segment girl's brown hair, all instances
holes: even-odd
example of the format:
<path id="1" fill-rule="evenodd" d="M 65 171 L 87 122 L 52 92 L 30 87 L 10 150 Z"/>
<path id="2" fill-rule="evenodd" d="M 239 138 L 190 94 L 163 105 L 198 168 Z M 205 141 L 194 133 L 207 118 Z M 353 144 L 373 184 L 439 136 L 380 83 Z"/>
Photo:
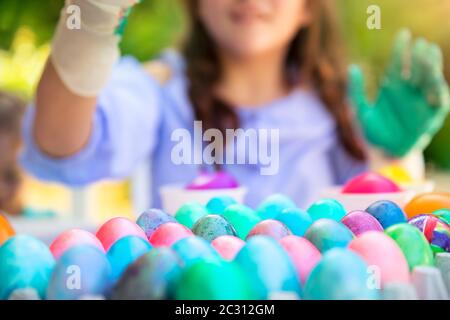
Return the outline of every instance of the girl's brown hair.
<path id="1" fill-rule="evenodd" d="M 361 143 L 353 127 L 351 114 L 347 99 L 347 70 L 336 15 L 336 11 L 333 0 L 309 0 L 308 5 L 313 17 L 311 24 L 301 29 L 292 41 L 289 48 L 285 63 L 285 75 L 288 85 L 292 87 L 299 85 L 300 75 L 303 82 L 314 87 L 319 96 L 336 122 L 339 138 L 347 152 L 356 159 L 361 160 L 365 159 L 365 154 Z M 189 96 L 193 105 L 196 119 L 203 122 L 203 128 L 217 128 L 222 130 L 239 127 L 239 120 L 232 105 L 217 98 L 214 93 L 214 89 L 221 77 L 221 69 L 214 41 L 209 35 L 198 14 L 198 0 L 187 0 L 187 9 L 191 22 L 191 31 L 188 36 L 184 49 L 184 53 L 187 63 L 187 74 L 189 82 Z"/>

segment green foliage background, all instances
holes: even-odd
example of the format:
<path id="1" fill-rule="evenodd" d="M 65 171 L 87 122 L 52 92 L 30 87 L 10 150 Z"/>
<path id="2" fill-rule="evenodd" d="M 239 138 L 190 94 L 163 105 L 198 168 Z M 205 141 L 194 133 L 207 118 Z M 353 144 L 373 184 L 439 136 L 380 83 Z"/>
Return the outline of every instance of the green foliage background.
<path id="1" fill-rule="evenodd" d="M 350 61 L 362 64 L 369 78 L 369 85 L 371 92 L 375 92 L 376 85 L 384 69 L 388 59 L 392 42 L 396 31 L 403 27 L 408 27 L 417 35 L 423 36 L 430 40 L 438 43 L 443 49 L 446 59 L 445 67 L 447 79 L 450 79 L 450 0 L 336 0 L 342 19 L 342 28 L 347 44 Z M 147 60 L 155 56 L 164 48 L 180 41 L 186 29 L 186 23 L 180 5 L 181 0 L 145 0 L 133 11 L 121 45 L 123 54 L 132 54 L 141 60 Z M 51 38 L 63 4 L 64 0 L 0 0 L 0 49 L 9 50 L 18 29 L 22 26 L 27 26 L 34 31 L 38 45 L 48 43 Z M 445 127 L 436 137 L 427 152 L 429 157 L 442 166 L 450 167 L 450 119 L 448 119 Z M 369 30 L 366 26 L 367 15 L 366 11 L 368 6 L 374 4 L 380 6 L 382 10 L 382 30 Z"/>

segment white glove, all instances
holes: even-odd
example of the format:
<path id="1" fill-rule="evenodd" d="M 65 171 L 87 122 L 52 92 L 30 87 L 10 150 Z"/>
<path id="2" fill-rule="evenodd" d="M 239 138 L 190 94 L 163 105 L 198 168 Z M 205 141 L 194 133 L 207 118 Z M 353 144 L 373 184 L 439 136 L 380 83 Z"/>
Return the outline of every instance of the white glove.
<path id="1" fill-rule="evenodd" d="M 118 45 L 123 27 L 130 10 L 140 0 L 67 0 L 61 15 L 52 46 L 51 60 L 59 76 L 67 88 L 77 95 L 89 97 L 98 95 L 108 80 L 112 67 L 120 55 Z"/>

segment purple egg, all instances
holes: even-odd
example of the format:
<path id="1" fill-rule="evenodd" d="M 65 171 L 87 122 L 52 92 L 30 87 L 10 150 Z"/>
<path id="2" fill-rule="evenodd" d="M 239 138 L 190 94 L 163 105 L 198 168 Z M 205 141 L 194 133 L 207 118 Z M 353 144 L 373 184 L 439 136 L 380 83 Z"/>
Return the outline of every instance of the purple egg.
<path id="1" fill-rule="evenodd" d="M 434 253 L 445 252 L 450 252 L 450 227 L 447 223 L 440 219 L 432 215 L 428 214 L 423 214 L 414 217 L 408 221 L 408 223 L 418 228 L 424 235 L 430 244 L 432 249 Z"/>
<path id="2" fill-rule="evenodd" d="M 342 218 L 341 222 L 351 230 L 355 236 L 357 236 L 365 232 L 370 231 L 378 231 L 383 232 L 383 226 L 379 223 L 377 219 L 368 213 L 363 211 L 352 211 Z"/>

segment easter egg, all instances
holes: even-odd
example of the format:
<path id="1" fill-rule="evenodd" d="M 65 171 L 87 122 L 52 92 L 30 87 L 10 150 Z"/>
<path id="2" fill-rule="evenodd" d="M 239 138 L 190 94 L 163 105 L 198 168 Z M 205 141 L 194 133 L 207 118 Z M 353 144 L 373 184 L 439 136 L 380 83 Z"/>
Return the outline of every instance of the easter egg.
<path id="1" fill-rule="evenodd" d="M 40 298 L 46 298 L 45 292 L 55 263 L 53 256 L 47 246 L 40 241 L 32 237 L 24 235 L 17 235 L 6 240 L 0 248 L 0 300 L 7 299 L 15 290 L 28 288 L 33 289 L 39 294 Z"/>
<path id="2" fill-rule="evenodd" d="M 193 235 L 191 230 L 180 224 L 176 223 L 169 222 L 162 225 L 158 228 L 153 233 L 148 241 L 155 247 L 160 247 L 164 246 L 169 247 L 173 245 L 176 242 L 182 239 Z"/>
<path id="3" fill-rule="evenodd" d="M 342 193 L 347 194 L 362 194 L 385 193 L 389 193 L 400 192 L 401 190 L 393 181 L 377 173 L 369 172 L 357 176 L 347 182 L 345 186 L 342 189 Z"/>
<path id="4" fill-rule="evenodd" d="M 320 260 L 321 258 L 321 253 L 311 242 L 304 238 L 296 236 L 287 236 L 279 241 L 290 257 L 296 269 L 298 277 L 304 285 L 311 271 Z"/>
<path id="5" fill-rule="evenodd" d="M 214 197 L 209 200 L 206 206 L 206 208 L 210 214 L 223 214 L 223 213 L 228 206 L 235 204 L 237 204 L 236 200 L 231 197 L 227 196 L 216 196 L 218 197 Z"/>
<path id="6" fill-rule="evenodd" d="M 429 243 L 430 243 L 432 251 L 435 253 L 444 252 L 450 252 L 450 227 L 447 223 L 432 215 L 425 214 L 416 216 L 409 221 L 409 225 L 410 224 L 418 228 L 422 232 Z"/>
<path id="7" fill-rule="evenodd" d="M 305 232 L 309 227 L 312 223 L 312 219 L 308 213 L 304 211 L 297 208 L 291 209 L 286 209 L 274 218 L 281 222 L 295 235 L 299 236 L 303 236 Z"/>
<path id="8" fill-rule="evenodd" d="M 406 223 L 394 225 L 385 230 L 385 233 L 395 241 L 402 251 L 407 261 L 411 271 L 418 266 L 433 266 L 433 253 L 427 240 L 423 234 L 415 227 Z"/>
<path id="9" fill-rule="evenodd" d="M 291 234 L 290 230 L 282 223 L 276 220 L 268 219 L 269 220 L 264 220 L 255 225 L 249 233 L 246 239 L 259 235 L 263 235 L 271 237 L 278 240 Z"/>
<path id="10" fill-rule="evenodd" d="M 365 211 L 375 217 L 384 229 L 386 229 L 393 225 L 406 222 L 407 221 L 406 216 L 402 209 L 398 205 L 391 201 L 385 200 L 381 200 L 374 203 L 367 208 Z"/>
<path id="11" fill-rule="evenodd" d="M 254 236 L 248 240 L 247 244 L 241 249 L 234 260 L 245 272 L 246 276 L 250 280 L 252 288 L 254 288 L 257 295 L 257 299 L 267 299 L 271 293 L 280 292 L 292 292 L 301 297 L 301 287 L 296 270 L 290 258 L 281 245 L 275 239 L 265 236 Z"/>
<path id="12" fill-rule="evenodd" d="M 397 165 L 392 165 L 384 167 L 377 171 L 385 177 L 393 181 L 398 184 L 409 184 L 413 183 L 413 179 L 406 169 L 401 166 Z"/>
<path id="13" fill-rule="evenodd" d="M 47 297 L 51 300 L 77 300 L 86 296 L 104 296 L 110 287 L 111 283 L 111 267 L 105 254 L 99 248 L 89 245 L 79 245 L 69 249 L 60 257 L 55 266 L 47 291 Z"/>
<path id="14" fill-rule="evenodd" d="M 254 299 L 255 295 L 252 292 L 248 281 L 240 268 L 233 263 L 227 262 L 199 261 L 183 271 L 180 279 L 175 286 L 175 295 L 177 299 L 182 300 L 245 300 Z"/>
<path id="15" fill-rule="evenodd" d="M 362 211 L 353 211 L 346 215 L 341 221 L 355 236 L 358 236 L 365 232 L 370 231 L 379 231 L 383 232 L 383 228 L 376 218 L 366 212 Z"/>
<path id="16" fill-rule="evenodd" d="M 268 197 L 261 203 L 256 212 L 262 221 L 268 219 L 273 219 L 277 216 L 284 210 L 290 208 L 296 208 L 295 203 L 291 199 L 284 195 L 280 194 L 275 194 Z"/>
<path id="17" fill-rule="evenodd" d="M 237 180 L 230 174 L 224 171 L 220 171 L 208 172 L 204 171 L 199 174 L 193 181 L 186 186 L 186 190 L 201 190 L 222 189 L 235 188 L 239 187 Z"/>
<path id="18" fill-rule="evenodd" d="M 161 247 L 152 250 L 142 256 L 128 267 L 123 273 L 121 278 L 112 291 L 111 298 L 115 300 L 157 300 L 174 299 L 174 294 L 173 289 L 174 285 L 178 280 L 181 273 L 181 262 L 177 254 L 171 248 L 165 247 Z"/>
<path id="19" fill-rule="evenodd" d="M 98 248 L 104 252 L 103 246 L 99 240 L 91 233 L 87 231 L 78 229 L 73 229 L 64 232 L 55 239 L 50 246 L 50 250 L 55 258 L 56 260 L 67 250 L 74 246 L 84 244 L 91 245 Z"/>
<path id="20" fill-rule="evenodd" d="M 100 241 L 104 247 L 105 251 L 108 251 L 112 244 L 119 239 L 126 236 L 133 235 L 140 237 L 144 239 L 147 239 L 143 229 L 133 222 L 128 219 L 121 217 L 116 217 L 109 220 L 102 225 L 97 231 L 96 236 Z"/>
<path id="21" fill-rule="evenodd" d="M 209 214 L 205 207 L 200 204 L 196 202 L 188 202 L 179 208 L 175 215 L 175 219 L 181 224 L 185 226 L 190 229 L 192 228 L 195 223 L 201 218 Z"/>
<path id="22" fill-rule="evenodd" d="M 368 267 L 364 260 L 355 253 L 347 249 L 341 248 L 334 248 L 324 254 L 322 258 L 310 273 L 304 289 L 304 298 L 310 300 L 373 300 L 379 298 L 379 290 L 378 290 L 367 285 L 369 275 L 367 271 Z"/>
<path id="23" fill-rule="evenodd" d="M 346 247 L 350 242 L 353 238 L 352 232 L 344 225 L 340 223 L 333 220 L 327 219 L 320 219 L 313 223 L 308 229 L 305 234 L 305 238 L 311 242 L 322 253 L 333 248 L 338 247 Z"/>
<path id="24" fill-rule="evenodd" d="M 443 210 L 439 210 L 432 213 L 435 216 L 444 221 L 448 224 L 450 225 L 450 210 L 445 210 L 444 208 Z"/>
<path id="25" fill-rule="evenodd" d="M 151 236 L 156 229 L 163 224 L 169 222 L 176 222 L 174 217 L 158 209 L 151 209 L 144 212 L 140 215 L 136 221 L 137 225 L 141 227 L 146 235 L 147 239 Z"/>
<path id="26" fill-rule="evenodd" d="M 324 199 L 316 202 L 308 208 L 307 212 L 308 212 L 313 222 L 322 219 L 330 219 L 336 221 L 340 221 L 347 213 L 344 207 L 341 203 L 336 200 L 332 199 Z"/>
<path id="27" fill-rule="evenodd" d="M 233 260 L 238 252 L 240 251 L 245 244 L 243 240 L 237 237 L 233 236 L 229 236 L 225 235 L 226 236 L 221 236 L 215 239 L 211 242 L 211 246 L 216 250 L 223 259 L 228 260 Z"/>
<path id="28" fill-rule="evenodd" d="M 450 193 L 440 192 L 434 193 L 427 193 L 419 195 L 415 197 L 406 205 L 404 209 L 406 214 L 410 219 L 417 215 L 422 214 L 432 213 L 439 210 L 445 209 L 450 211 Z"/>
<path id="29" fill-rule="evenodd" d="M 200 260 L 216 261 L 220 260 L 220 256 L 218 254 L 207 241 L 201 238 L 197 237 L 188 237 L 178 241 L 172 245 L 172 249 L 177 253 L 183 263 L 184 266 L 189 266 Z"/>
<path id="30" fill-rule="evenodd" d="M 207 215 L 196 222 L 191 231 L 196 235 L 210 242 L 219 236 L 228 235 L 236 236 L 237 234 L 233 226 L 226 219 L 219 215 Z"/>
<path id="31" fill-rule="evenodd" d="M 222 215 L 226 220 L 232 224 L 235 229 L 237 233 L 238 237 L 244 240 L 247 236 L 250 231 L 257 223 L 261 221 L 261 220 L 252 209 L 244 205 L 238 204 L 229 205 L 225 210 Z"/>
<path id="32" fill-rule="evenodd" d="M 12 227 L 4 215 L 0 214 L 0 245 L 2 245 L 8 238 L 12 237 L 15 233 L 14 229 Z"/>
<path id="33" fill-rule="evenodd" d="M 368 266 L 378 268 L 373 271 L 380 275 L 380 284 L 382 285 L 390 283 L 403 283 L 409 281 L 409 267 L 404 255 L 399 246 L 388 236 L 380 232 L 369 231 L 352 240 L 349 245 L 349 249 L 361 256 Z"/>
<path id="34" fill-rule="evenodd" d="M 110 263 L 112 272 L 112 278 L 115 282 L 122 274 L 129 264 L 133 263 L 136 260 L 141 256 L 151 250 L 152 247 L 148 241 L 136 236 L 126 236 L 116 241 L 110 248 L 107 253 L 107 257 Z"/>

